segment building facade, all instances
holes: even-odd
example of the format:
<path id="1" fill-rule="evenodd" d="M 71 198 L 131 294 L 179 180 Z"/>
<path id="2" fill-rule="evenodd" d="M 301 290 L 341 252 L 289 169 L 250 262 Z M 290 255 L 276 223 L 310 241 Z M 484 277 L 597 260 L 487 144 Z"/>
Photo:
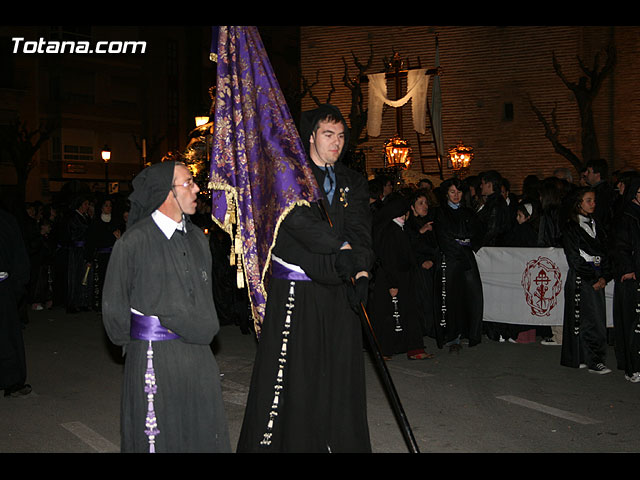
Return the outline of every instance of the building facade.
<path id="1" fill-rule="evenodd" d="M 26 186 L 26 201 L 49 200 L 67 184 L 75 182 L 95 192 L 129 192 L 131 180 L 147 162 L 158 162 L 168 151 L 184 149 L 194 125 L 194 116 L 209 112 L 208 88 L 215 79 L 215 66 L 208 60 L 210 29 L 203 27 L 131 27 L 96 26 L 90 27 L 25 26 L 21 27 L 0 27 L 3 73 L 0 88 L 0 129 L 19 119 L 31 131 L 48 122 L 55 126 L 50 138 L 34 155 L 34 164 Z M 6 155 L 0 159 L 0 185 L 5 196 L 14 194 L 17 178 L 13 167 Z M 101 153 L 107 146 L 111 153 L 110 160 L 104 163 Z M 100 53 L 86 52 L 99 49 Z"/>
<path id="2" fill-rule="evenodd" d="M 475 156 L 467 175 L 494 168 L 511 181 L 513 191 L 518 193 L 526 175 L 550 176 L 556 168 L 567 167 L 577 173 L 573 165 L 554 150 L 531 106 L 533 103 L 551 122 L 551 112 L 555 108 L 560 142 L 581 158 L 580 114 L 573 94 L 554 71 L 553 60 L 554 53 L 567 81 L 576 82 L 583 76 L 578 57 L 588 69 L 593 69 L 595 55 L 600 51 L 599 69 L 605 61 L 604 47 L 612 44 L 617 50 L 617 65 L 597 93 L 593 106 L 600 156 L 608 161 L 611 171 L 624 168 L 640 168 L 640 162 L 634 155 L 638 124 L 640 88 L 635 80 L 639 65 L 640 28 L 609 26 L 302 26 L 301 31 L 301 73 L 307 84 L 313 84 L 313 95 L 322 102 L 330 98 L 345 114 L 351 110 L 353 92 L 343 81 L 345 73 L 352 79 L 359 75 L 354 58 L 364 65 L 372 54 L 372 63 L 366 74 L 383 72 L 385 61 L 397 52 L 410 68 L 435 68 L 437 36 L 441 73 L 439 77 L 442 95 L 442 125 L 445 150 L 461 142 L 472 147 Z M 360 146 L 365 154 L 368 174 L 385 165 L 382 144 L 396 132 L 396 108 L 388 107 L 384 110 L 380 137 L 366 139 Z M 435 160 L 420 162 L 416 149 L 417 135 L 411 123 L 411 102 L 403 107 L 402 117 L 404 136 L 412 145 L 414 160 L 404 175 L 408 182 L 426 176 L 439 183 L 438 175 L 425 175 L 438 170 Z M 310 94 L 302 99 L 302 109 L 313 108 L 316 104 Z M 369 85 L 362 83 L 362 94 L 366 108 Z M 389 97 L 393 97 L 394 87 L 393 80 L 388 80 Z M 428 97 L 431 103 L 433 82 L 430 78 Z M 444 167 L 444 177 L 452 176 L 453 171 Z"/>

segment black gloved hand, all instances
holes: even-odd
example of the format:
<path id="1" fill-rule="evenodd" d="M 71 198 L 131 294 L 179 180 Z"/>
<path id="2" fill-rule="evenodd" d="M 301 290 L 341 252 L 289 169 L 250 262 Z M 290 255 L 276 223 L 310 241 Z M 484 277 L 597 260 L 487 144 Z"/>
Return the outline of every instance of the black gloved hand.
<path id="1" fill-rule="evenodd" d="M 349 285 L 348 290 L 348 300 L 351 307 L 356 313 L 360 313 L 361 305 L 366 307 L 368 298 L 369 288 L 369 278 L 366 276 L 360 276 L 353 284 Z"/>
<path id="2" fill-rule="evenodd" d="M 345 281 L 349 281 L 356 273 L 356 259 L 354 253 L 352 249 L 344 249 L 339 251 L 336 255 L 335 265 L 336 271 L 341 279 Z"/>

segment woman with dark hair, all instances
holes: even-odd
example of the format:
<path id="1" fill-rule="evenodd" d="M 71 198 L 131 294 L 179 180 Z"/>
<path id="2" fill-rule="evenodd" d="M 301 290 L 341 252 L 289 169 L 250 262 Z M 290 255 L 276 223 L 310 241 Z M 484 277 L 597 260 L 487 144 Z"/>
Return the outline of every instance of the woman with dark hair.
<path id="1" fill-rule="evenodd" d="M 476 212 L 484 202 L 481 193 L 480 181 L 481 182 L 480 176 L 469 176 L 460 182 L 460 189 L 463 193 L 461 203 L 466 207 L 470 209 L 474 212 Z M 441 196 L 446 196 L 446 192 L 441 192 Z M 442 190 L 442 185 L 440 185 L 440 189 Z"/>
<path id="2" fill-rule="evenodd" d="M 539 191 L 541 182 L 539 178 L 535 175 L 527 175 L 523 181 L 522 188 L 521 201 L 526 202 L 530 201 L 534 201 L 539 202 L 540 198 L 540 194 Z"/>
<path id="3" fill-rule="evenodd" d="M 610 263 L 600 224 L 596 224 L 592 217 L 595 207 L 595 192 L 589 187 L 578 188 L 573 197 L 569 216 L 563 228 L 563 245 L 569 268 L 564 289 L 565 298 L 561 360 L 561 365 L 576 368 L 588 368 L 590 373 L 605 374 L 611 371 L 605 364 L 607 345 L 605 297 L 605 285 L 611 278 Z"/>
<path id="4" fill-rule="evenodd" d="M 374 249 L 379 263 L 376 269 L 371 314 L 372 325 L 384 356 L 389 359 L 395 354 L 405 353 L 409 359 L 426 359 L 434 356 L 425 352 L 422 329 L 418 320 L 416 286 L 411 274 L 416 262 L 405 228 L 409 210 L 409 201 L 401 194 L 393 192 L 379 213 L 380 222 L 373 228 Z"/>
<path id="5" fill-rule="evenodd" d="M 462 185 L 460 179 L 452 178 L 443 182 L 440 187 L 443 197 L 434 219 L 435 232 L 440 252 L 440 258 L 435 276 L 437 288 L 440 294 L 437 299 L 436 312 L 436 340 L 439 348 L 448 347 L 450 351 L 459 351 L 461 347 L 461 340 L 467 337 L 470 347 L 480 343 L 482 331 L 483 297 L 481 280 L 471 243 L 474 232 L 472 226 L 473 212 L 461 203 L 462 197 Z"/>
<path id="6" fill-rule="evenodd" d="M 566 212 L 569 193 L 565 188 L 565 182 L 556 177 L 547 177 L 541 181 L 539 187 L 540 209 L 540 216 L 538 232 L 538 241 L 537 246 L 542 247 L 551 247 L 562 248 L 562 230 L 563 218 L 566 218 Z M 543 339 L 540 344 L 545 345 L 556 346 L 562 344 L 562 326 L 540 326 L 538 330 Z"/>
<path id="7" fill-rule="evenodd" d="M 562 232 L 561 228 L 563 212 L 562 212 L 564 192 L 561 187 L 559 179 L 555 177 L 550 177 L 545 179 L 541 182 L 539 190 L 541 211 L 540 218 L 538 246 L 543 247 L 562 247 L 562 242 L 561 238 Z"/>
<path id="8" fill-rule="evenodd" d="M 415 259 L 415 264 L 412 270 L 413 278 L 417 293 L 417 312 L 420 319 L 423 334 L 435 338 L 434 307 L 434 274 L 438 257 L 438 251 L 437 242 L 433 228 L 433 215 L 430 208 L 429 193 L 425 190 L 418 190 L 413 194 L 410 204 L 410 212 L 405 227 L 409 239 L 409 243 Z"/>
<path id="9" fill-rule="evenodd" d="M 640 383 L 640 317 L 639 313 L 640 299 L 639 281 L 640 277 L 640 178 L 636 177 L 625 183 L 623 202 L 620 213 L 613 224 L 613 239 L 612 260 L 614 267 L 614 281 L 613 314 L 615 349 L 618 369 L 623 370 L 625 374 L 625 378 L 633 383 Z"/>

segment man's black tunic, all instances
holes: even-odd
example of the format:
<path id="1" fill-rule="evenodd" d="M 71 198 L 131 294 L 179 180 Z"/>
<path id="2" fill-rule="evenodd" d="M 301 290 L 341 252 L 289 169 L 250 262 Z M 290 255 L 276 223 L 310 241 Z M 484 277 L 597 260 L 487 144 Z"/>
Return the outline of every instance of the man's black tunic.
<path id="1" fill-rule="evenodd" d="M 177 231 L 168 239 L 148 213 L 148 209 L 140 214 L 133 211 L 135 221 L 115 244 L 108 266 L 103 293 L 103 321 L 109 337 L 114 344 L 123 346 L 126 355 L 121 412 L 121 448 L 123 452 L 144 452 L 150 450 L 145 432 L 145 420 L 148 404 L 145 389 L 145 379 L 149 341 L 131 338 L 131 308 L 145 315 L 157 316 L 164 327 L 179 335 L 179 339 L 152 342 L 153 358 L 157 387 L 154 405 L 159 433 L 155 445 L 156 452 L 230 452 L 230 444 L 222 397 L 219 370 L 210 345 L 220 327 L 212 298 L 211 279 L 211 256 L 208 243 L 202 231 L 187 220 L 185 235 Z M 161 198 L 169 192 L 170 182 L 157 196 Z"/>
<path id="2" fill-rule="evenodd" d="M 325 196 L 323 202 L 327 214 L 316 204 L 295 207 L 282 223 L 272 254 L 286 263 L 301 267 L 311 281 L 291 281 L 280 278 L 270 278 L 267 303 L 242 429 L 237 452 L 367 452 L 371 451 L 367 419 L 361 326 L 357 314 L 350 308 L 347 289 L 351 287 L 340 278 L 335 267 L 336 255 L 345 241 L 349 242 L 357 254 L 362 270 L 369 270 L 373 257 L 371 246 L 371 225 L 367 179 L 338 162 L 335 166 L 336 188 L 332 203 Z M 325 173 L 311 163 L 317 182 L 322 185 Z M 286 362 L 280 382 L 278 376 L 282 360 Z M 309 132 L 302 131 L 302 138 L 308 142 Z M 287 327 L 287 311 L 291 322 Z"/>

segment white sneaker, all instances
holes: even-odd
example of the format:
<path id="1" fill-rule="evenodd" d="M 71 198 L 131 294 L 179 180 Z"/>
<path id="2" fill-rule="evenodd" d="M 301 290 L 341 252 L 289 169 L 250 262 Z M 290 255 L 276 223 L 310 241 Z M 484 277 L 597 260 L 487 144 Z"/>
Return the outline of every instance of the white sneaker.
<path id="1" fill-rule="evenodd" d="M 629 376 L 625 374 L 625 379 L 633 383 L 637 383 L 640 382 L 640 372 L 635 372 L 630 376 Z"/>
<path id="2" fill-rule="evenodd" d="M 582 362 L 579 366 L 580 370 L 581 369 L 587 368 L 587 365 L 583 363 Z"/>
<path id="3" fill-rule="evenodd" d="M 541 341 L 541 345 L 560 345 L 560 344 L 556 342 L 553 338 L 546 338 Z"/>
<path id="4" fill-rule="evenodd" d="M 589 372 L 591 373 L 600 374 L 607 374 L 611 372 L 612 371 L 603 364 L 604 363 L 598 363 L 593 367 L 589 368 Z"/>

